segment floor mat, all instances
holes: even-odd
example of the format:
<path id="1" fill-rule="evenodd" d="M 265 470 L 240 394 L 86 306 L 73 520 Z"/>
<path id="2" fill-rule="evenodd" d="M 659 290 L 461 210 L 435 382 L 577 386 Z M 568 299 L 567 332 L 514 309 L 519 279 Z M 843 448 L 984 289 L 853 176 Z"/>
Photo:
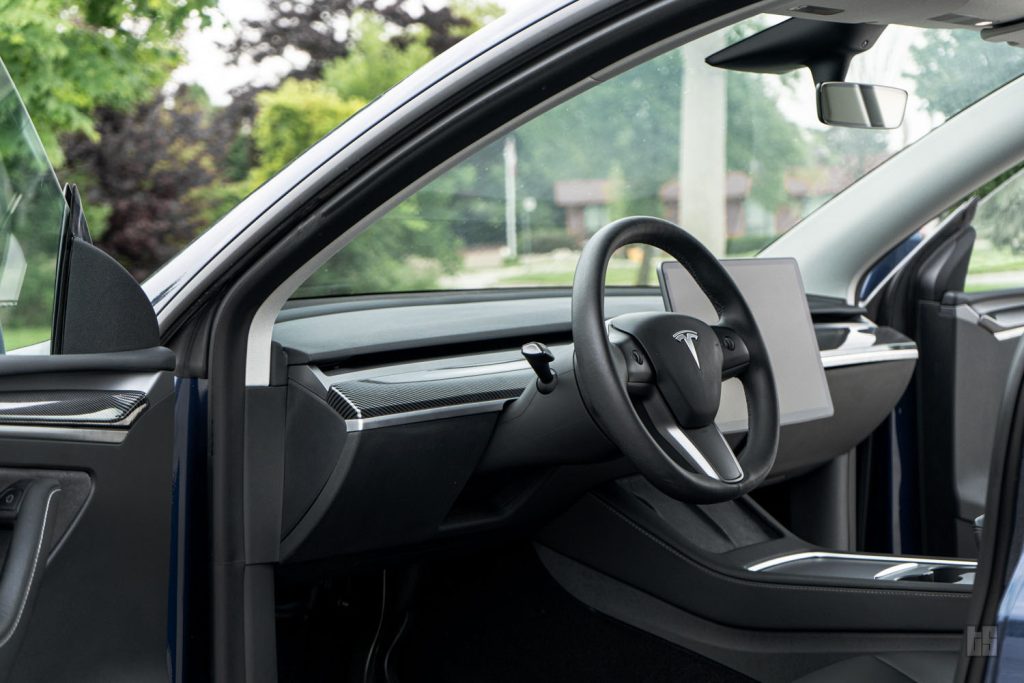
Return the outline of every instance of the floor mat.
<path id="1" fill-rule="evenodd" d="M 648 681 L 652 683 L 690 681 L 727 682 L 752 680 L 745 676 L 694 653 L 595 612 L 562 590 L 543 568 L 531 549 L 523 548 L 517 552 L 494 554 L 432 567 L 426 573 L 402 641 L 396 651 L 396 670 L 402 683 L 441 681 L 445 683 L 579 681 L 605 682 Z"/>

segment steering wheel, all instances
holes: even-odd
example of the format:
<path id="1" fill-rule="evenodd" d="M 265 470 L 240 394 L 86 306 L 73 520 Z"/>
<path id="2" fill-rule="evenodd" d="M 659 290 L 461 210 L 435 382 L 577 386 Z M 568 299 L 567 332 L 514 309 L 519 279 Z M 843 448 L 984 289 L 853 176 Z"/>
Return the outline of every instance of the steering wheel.
<path id="1" fill-rule="evenodd" d="M 739 290 L 717 258 L 689 233 L 668 221 L 647 217 L 628 217 L 599 230 L 585 245 L 575 272 L 572 295 L 572 324 L 577 382 L 585 405 L 606 436 L 635 464 L 641 474 L 668 495 L 685 502 L 706 503 L 735 499 L 756 487 L 770 471 L 776 457 L 779 435 L 779 409 L 774 379 L 765 344 L 752 314 Z M 690 273 L 719 314 L 719 321 L 712 327 L 693 317 L 671 312 L 630 313 L 606 321 L 604 313 L 604 283 L 608 261 L 619 247 L 636 243 L 652 245 L 670 254 Z M 748 413 L 748 432 L 742 449 L 737 456 L 714 421 L 719 408 L 723 380 L 735 377 L 743 383 Z"/>

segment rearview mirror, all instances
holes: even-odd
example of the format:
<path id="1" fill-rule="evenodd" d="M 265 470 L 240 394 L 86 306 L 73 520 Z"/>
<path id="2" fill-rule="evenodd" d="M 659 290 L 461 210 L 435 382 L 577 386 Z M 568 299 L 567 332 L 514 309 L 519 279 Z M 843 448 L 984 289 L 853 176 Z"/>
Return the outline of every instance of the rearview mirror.
<path id="1" fill-rule="evenodd" d="M 819 83 L 817 90 L 817 106 L 819 120 L 827 125 L 871 129 L 891 129 L 899 127 L 903 121 L 908 94 L 904 90 L 893 87 L 834 81 Z"/>

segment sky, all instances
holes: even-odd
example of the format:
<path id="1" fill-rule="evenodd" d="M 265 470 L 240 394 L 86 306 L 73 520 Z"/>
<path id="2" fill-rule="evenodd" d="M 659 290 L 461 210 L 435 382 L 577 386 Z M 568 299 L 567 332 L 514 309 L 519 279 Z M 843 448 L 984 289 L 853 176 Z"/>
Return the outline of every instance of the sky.
<path id="1" fill-rule="evenodd" d="M 230 90 L 247 82 L 259 85 L 272 84 L 291 68 L 287 59 L 292 59 L 297 66 L 302 66 L 302 55 L 287 55 L 285 60 L 268 60 L 259 66 L 244 62 L 238 65 L 228 65 L 226 55 L 219 45 L 230 41 L 233 34 L 231 26 L 237 26 L 245 18 L 257 18 L 266 12 L 266 0 L 220 0 L 213 26 L 200 30 L 198 21 L 193 22 L 186 34 L 184 42 L 188 60 L 174 74 L 174 81 L 201 84 L 215 104 L 222 105 L 230 103 Z M 511 8 L 521 4 L 523 0 L 496 0 L 498 5 Z M 445 0 L 422 0 L 423 4 L 430 7 L 446 4 Z"/>
<path id="2" fill-rule="evenodd" d="M 218 7 L 220 16 L 216 16 L 212 26 L 199 30 L 198 21 L 192 22 L 183 41 L 187 56 L 186 63 L 177 69 L 173 77 L 176 82 L 197 83 L 203 86 L 215 104 L 222 105 L 230 101 L 229 91 L 238 86 L 250 82 L 261 84 L 272 83 L 287 70 L 287 64 L 280 62 L 276 64 L 257 66 L 253 64 L 227 65 L 228 57 L 219 45 L 230 41 L 233 33 L 230 27 L 247 18 L 256 18 L 265 12 L 265 3 L 260 0 L 220 0 Z"/>

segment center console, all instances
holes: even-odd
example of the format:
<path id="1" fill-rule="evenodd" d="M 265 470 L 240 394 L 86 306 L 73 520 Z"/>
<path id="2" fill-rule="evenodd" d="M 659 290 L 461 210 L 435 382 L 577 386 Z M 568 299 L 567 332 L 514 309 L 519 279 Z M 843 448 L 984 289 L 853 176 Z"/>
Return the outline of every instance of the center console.
<path id="1" fill-rule="evenodd" d="M 848 553 L 817 550 L 806 550 L 766 559 L 747 566 L 748 571 L 782 575 L 827 577 L 841 580 L 846 579 L 954 584 L 972 587 L 977 563 L 972 560 L 965 560 Z"/>
<path id="2" fill-rule="evenodd" d="M 794 536 L 749 498 L 709 505 L 691 505 L 669 498 L 641 477 L 629 477 L 609 484 L 589 494 L 539 533 L 540 544 L 697 616 L 727 625 L 765 630 L 846 631 L 882 632 L 887 631 L 954 633 L 963 630 L 977 564 L 971 560 L 898 556 L 838 551 L 813 546 Z"/>

